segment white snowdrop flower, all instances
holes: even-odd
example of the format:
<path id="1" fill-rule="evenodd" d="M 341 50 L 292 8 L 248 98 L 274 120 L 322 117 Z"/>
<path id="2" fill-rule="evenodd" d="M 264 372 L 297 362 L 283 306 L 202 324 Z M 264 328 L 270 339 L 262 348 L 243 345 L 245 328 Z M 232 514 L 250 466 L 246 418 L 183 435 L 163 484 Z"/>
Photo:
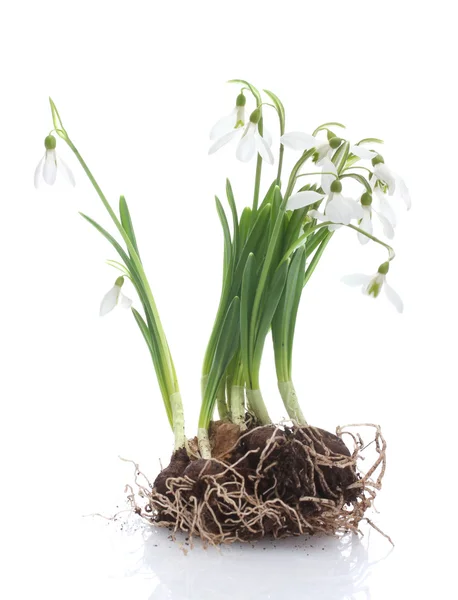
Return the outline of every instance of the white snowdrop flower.
<path id="1" fill-rule="evenodd" d="M 403 179 L 397 174 L 386 166 L 382 155 L 378 155 L 372 159 L 373 168 L 373 176 L 371 180 L 372 189 L 376 189 L 377 183 L 385 188 L 390 196 L 397 194 L 402 198 L 408 210 L 411 208 L 411 199 L 409 191 Z"/>
<path id="2" fill-rule="evenodd" d="M 118 305 L 124 308 L 129 308 L 132 304 L 132 300 L 126 296 L 122 293 L 121 289 L 124 283 L 124 277 L 120 275 L 116 280 L 115 284 L 105 295 L 101 303 L 100 310 L 100 316 L 104 316 L 110 312 Z"/>
<path id="3" fill-rule="evenodd" d="M 48 135 L 45 139 L 45 153 L 38 165 L 35 171 L 34 180 L 35 187 L 38 188 L 43 180 L 47 185 L 52 185 L 55 183 L 58 172 L 62 173 L 72 186 L 75 186 L 75 179 L 71 170 L 61 158 L 57 156 L 56 149 L 56 138 L 52 135 Z"/>
<path id="4" fill-rule="evenodd" d="M 366 191 L 361 197 L 361 206 L 364 214 L 359 224 L 359 228 L 365 231 L 372 236 L 373 230 L 372 216 L 375 214 L 382 224 L 384 235 L 390 239 L 394 238 L 394 225 L 386 215 L 374 208 L 372 201 L 372 194 Z M 357 233 L 360 243 L 365 244 L 369 241 L 370 238 L 359 232 Z"/>
<path id="5" fill-rule="evenodd" d="M 251 113 L 249 121 L 245 127 L 241 138 L 237 145 L 236 156 L 241 162 L 249 162 L 257 153 L 268 163 L 273 165 L 274 157 L 270 148 L 271 142 L 270 136 L 266 131 L 262 137 L 259 131 L 259 122 L 261 118 L 261 110 L 258 108 Z M 238 136 L 242 131 L 241 127 L 231 131 L 217 140 L 209 149 L 209 154 L 212 154 Z"/>
<path id="6" fill-rule="evenodd" d="M 245 124 L 245 111 L 246 99 L 243 93 L 240 93 L 236 100 L 236 105 L 230 113 L 219 120 L 217 122 L 212 128 L 210 132 L 210 140 L 218 140 L 229 133 L 240 128 L 243 128 Z"/>
<path id="7" fill-rule="evenodd" d="M 353 274 L 342 277 L 342 281 L 348 285 L 357 287 L 361 285 L 363 294 L 376 298 L 379 296 L 380 292 L 383 288 L 388 299 L 401 314 L 403 311 L 403 304 L 402 300 L 398 294 L 386 281 L 386 275 L 389 269 L 389 263 L 386 262 L 379 266 L 378 272 L 374 275 L 370 276 L 363 274 Z"/>
<path id="8" fill-rule="evenodd" d="M 329 230 L 333 231 L 337 229 L 342 225 L 349 225 L 353 219 L 362 219 L 364 216 L 364 212 L 360 204 L 353 199 L 345 197 L 341 194 L 342 190 L 342 183 L 337 177 L 337 171 L 334 164 L 329 159 L 323 160 L 322 189 L 329 196 L 323 213 L 313 209 L 309 214 L 313 217 L 323 221 L 331 221 L 333 224 L 328 226 Z"/>
<path id="9" fill-rule="evenodd" d="M 285 146 L 295 150 L 305 151 L 314 148 L 318 156 L 317 160 L 317 164 L 322 164 L 324 159 L 329 159 L 333 151 L 340 147 L 344 140 L 337 136 L 332 137 L 326 141 L 306 133 L 294 131 L 284 134 L 280 139 L 281 143 Z M 369 150 L 361 146 L 355 145 L 350 147 L 350 151 L 357 156 L 363 159 L 372 159 L 377 153 Z"/>

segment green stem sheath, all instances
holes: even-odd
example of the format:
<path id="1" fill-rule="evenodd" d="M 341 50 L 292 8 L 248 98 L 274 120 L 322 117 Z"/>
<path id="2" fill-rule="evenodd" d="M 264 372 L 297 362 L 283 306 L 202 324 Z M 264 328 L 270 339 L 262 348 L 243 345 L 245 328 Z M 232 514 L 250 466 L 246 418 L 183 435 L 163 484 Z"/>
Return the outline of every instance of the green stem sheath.
<path id="1" fill-rule="evenodd" d="M 299 404 L 297 395 L 292 381 L 278 381 L 278 387 L 285 407 L 291 420 L 300 425 L 307 425 L 307 422 L 303 414 Z"/>

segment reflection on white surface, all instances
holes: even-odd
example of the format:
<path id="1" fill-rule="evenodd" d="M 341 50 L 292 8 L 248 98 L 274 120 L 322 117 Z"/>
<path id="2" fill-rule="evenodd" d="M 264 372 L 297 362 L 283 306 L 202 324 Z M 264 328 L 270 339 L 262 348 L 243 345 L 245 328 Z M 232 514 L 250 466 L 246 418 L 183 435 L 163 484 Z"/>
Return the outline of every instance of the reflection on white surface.
<path id="1" fill-rule="evenodd" d="M 149 580 L 151 592 L 146 600 L 234 600 L 282 599 L 286 597 L 313 600 L 359 600 L 371 598 L 370 589 L 370 575 L 373 567 L 383 556 L 374 557 L 372 546 L 367 538 L 362 541 L 356 536 L 348 535 L 340 539 L 325 537 L 295 538 L 284 540 L 232 545 L 221 549 L 211 548 L 204 549 L 199 542 L 191 549 L 185 537 L 177 536 L 176 542 L 169 539 L 170 532 L 158 529 L 139 529 L 135 535 L 123 533 L 125 558 L 125 540 L 129 537 L 136 549 L 128 554 L 126 578 L 131 579 Z M 381 552 L 386 555 L 389 551 L 386 540 Z"/>

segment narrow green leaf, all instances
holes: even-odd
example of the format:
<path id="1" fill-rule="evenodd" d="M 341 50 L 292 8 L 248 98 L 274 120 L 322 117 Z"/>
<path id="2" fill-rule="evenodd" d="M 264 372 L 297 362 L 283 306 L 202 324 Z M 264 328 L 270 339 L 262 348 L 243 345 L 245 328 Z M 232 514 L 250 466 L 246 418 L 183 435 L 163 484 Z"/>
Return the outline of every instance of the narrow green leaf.
<path id="1" fill-rule="evenodd" d="M 251 224 L 252 210 L 250 207 L 246 207 L 242 212 L 240 219 L 239 231 L 240 237 L 240 246 L 243 247 L 247 239 Z"/>
<path id="2" fill-rule="evenodd" d="M 349 142 L 343 142 L 332 157 L 332 161 L 336 167 L 336 168 L 339 173 L 345 167 L 349 153 L 350 146 Z"/>
<path id="3" fill-rule="evenodd" d="M 345 125 L 342 124 L 338 122 L 328 122 L 326 123 L 325 123 L 316 128 L 312 135 L 315 136 L 316 136 L 319 131 L 326 129 L 331 126 L 337 126 L 342 128 L 346 128 Z"/>
<path id="4" fill-rule="evenodd" d="M 204 395 L 199 422 L 199 427 L 208 427 L 213 414 L 216 400 L 217 392 L 225 372 L 228 366 L 239 347 L 240 331 L 240 301 L 239 297 L 235 297 L 230 304 L 223 322 L 217 344 L 212 365 L 209 373 Z"/>
<path id="5" fill-rule="evenodd" d="M 226 192 L 229 205 L 231 210 L 233 222 L 233 252 L 234 260 L 237 260 L 240 249 L 240 239 L 237 209 L 231 185 L 228 178 L 226 181 Z"/>
<path id="6" fill-rule="evenodd" d="M 284 289 L 288 272 L 290 262 L 289 260 L 282 263 L 273 275 L 272 280 L 264 299 L 260 313 L 259 325 L 256 329 L 255 333 L 252 363 L 252 368 L 254 372 L 258 373 L 266 337 L 270 329 L 273 318 Z M 253 313 L 252 317 L 254 320 L 255 316 Z"/>
<path id="7" fill-rule="evenodd" d="M 224 237 L 224 265 L 223 276 L 224 278 L 228 277 L 231 269 L 232 261 L 232 244 L 230 231 L 226 215 L 223 207 L 221 203 L 217 197 L 215 197 L 216 206 L 219 218 L 222 226 Z"/>
<path id="8" fill-rule="evenodd" d="M 277 180 L 275 179 L 270 186 L 260 206 L 260 209 L 264 208 L 267 204 L 271 204 L 272 206 L 275 190 L 275 189 L 278 184 Z"/>
<path id="9" fill-rule="evenodd" d="M 328 231 L 326 237 L 325 237 L 316 251 L 312 259 L 305 272 L 303 286 L 305 286 L 309 280 L 313 273 L 327 245 L 332 237 L 334 233 L 333 231 Z"/>
<path id="10" fill-rule="evenodd" d="M 131 272 L 131 261 L 129 256 L 116 240 L 102 227 L 96 222 L 88 216 L 80 212 L 79 214 L 86 220 L 106 238 L 115 249 L 121 257 L 128 268 Z"/>
<path id="11" fill-rule="evenodd" d="M 122 225 L 130 240 L 138 256 L 140 257 L 138 247 L 134 230 L 130 214 L 127 203 L 124 196 L 120 196 L 119 205 L 119 211 Z"/>
<path id="12" fill-rule="evenodd" d="M 241 356 L 246 382 L 251 383 L 250 378 L 252 358 L 250 350 L 250 320 L 256 289 L 257 280 L 256 276 L 257 268 L 256 260 L 254 254 L 250 253 L 247 260 L 242 279 L 240 301 L 240 336 Z"/>
<path id="13" fill-rule="evenodd" d="M 384 144 L 384 141 L 380 139 L 376 138 L 365 138 L 361 140 L 355 145 L 360 145 L 366 143 L 373 143 Z"/>
<path id="14" fill-rule="evenodd" d="M 146 323 L 138 311 L 134 308 L 131 308 L 132 312 L 147 345 L 153 360 L 154 366 L 161 362 L 161 358 L 158 354 L 158 350 L 153 337 Z M 161 372 L 155 369 L 161 393 L 164 399 L 167 398 L 168 402 L 164 402 L 168 419 L 173 428 L 173 414 L 166 383 L 163 378 Z"/>
<path id="15" fill-rule="evenodd" d="M 292 356 L 295 330 L 297 317 L 303 286 L 303 277 L 306 261 L 306 255 L 305 248 L 302 248 L 295 253 L 293 258 L 294 268 L 291 264 L 288 281 L 289 287 L 287 301 L 287 308 L 285 311 L 287 318 L 285 325 L 287 332 L 286 336 L 287 340 L 286 348 L 289 380 L 291 378 Z"/>
<path id="16" fill-rule="evenodd" d="M 369 193 L 372 193 L 372 189 L 371 186 L 365 177 L 359 174 L 355 173 L 346 173 L 342 175 L 341 174 L 340 178 L 351 178 L 357 181 L 363 185 Z"/>
<path id="17" fill-rule="evenodd" d="M 273 102 L 278 114 L 280 122 L 280 135 L 283 135 L 285 131 L 285 111 L 283 103 L 280 100 L 274 93 L 266 89 L 262 90 L 270 97 Z"/>

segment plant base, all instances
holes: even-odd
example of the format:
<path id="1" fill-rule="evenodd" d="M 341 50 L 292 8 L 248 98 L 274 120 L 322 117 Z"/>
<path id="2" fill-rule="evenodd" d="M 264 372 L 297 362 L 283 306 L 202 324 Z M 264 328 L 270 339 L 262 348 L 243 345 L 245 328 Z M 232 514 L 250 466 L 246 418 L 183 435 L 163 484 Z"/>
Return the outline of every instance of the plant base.
<path id="1" fill-rule="evenodd" d="M 375 434 L 371 444 L 375 452 L 374 462 L 364 475 L 358 471 L 357 462 L 366 448 L 359 434 L 350 432 L 350 426 L 337 429 L 337 435 L 312 426 L 277 427 L 273 426 L 255 427 L 242 434 L 235 432 L 231 423 L 214 423 L 211 433 L 214 448 L 220 448 L 213 459 L 190 458 L 184 449 L 174 452 L 169 466 L 160 473 L 153 485 L 141 485 L 136 477 L 138 489 L 135 494 L 132 488 L 129 498 L 136 512 L 153 524 L 187 532 L 191 536 L 199 536 L 205 543 L 217 544 L 247 541 L 267 536 L 280 537 L 317 533 L 334 534 L 359 531 L 358 527 L 380 488 L 385 469 L 385 455 L 386 445 L 378 426 L 371 425 Z M 353 443 L 353 451 L 349 450 L 342 439 L 345 433 Z"/>

